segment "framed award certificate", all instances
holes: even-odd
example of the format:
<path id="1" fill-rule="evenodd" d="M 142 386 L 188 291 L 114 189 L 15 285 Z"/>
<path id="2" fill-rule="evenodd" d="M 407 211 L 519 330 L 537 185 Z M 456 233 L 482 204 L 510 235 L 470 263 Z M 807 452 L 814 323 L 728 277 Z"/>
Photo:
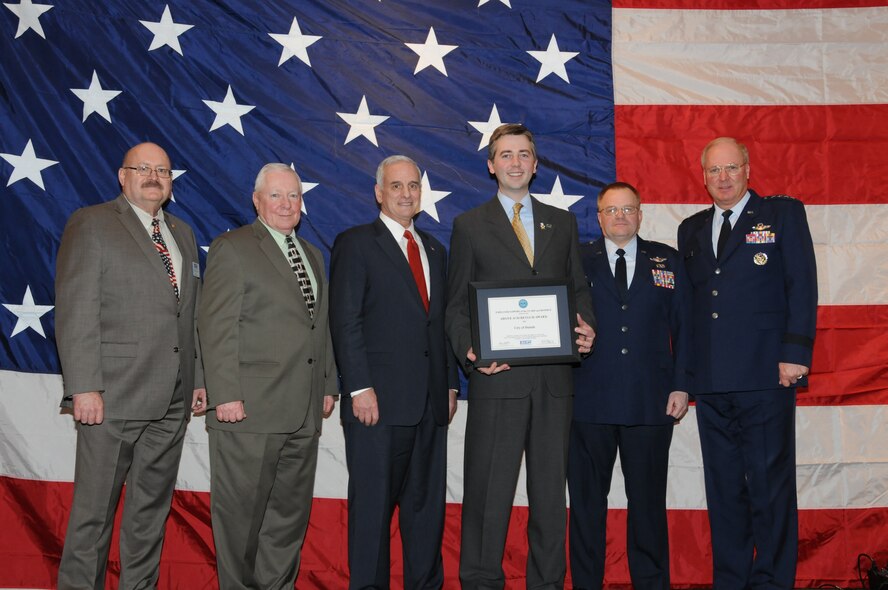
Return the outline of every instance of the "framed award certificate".
<path id="1" fill-rule="evenodd" d="M 477 366 L 486 366 L 493 362 L 512 365 L 528 365 L 574 363 L 581 360 L 576 343 L 576 313 L 572 285 L 566 280 L 531 280 L 469 282 L 469 297 L 473 348 Z"/>

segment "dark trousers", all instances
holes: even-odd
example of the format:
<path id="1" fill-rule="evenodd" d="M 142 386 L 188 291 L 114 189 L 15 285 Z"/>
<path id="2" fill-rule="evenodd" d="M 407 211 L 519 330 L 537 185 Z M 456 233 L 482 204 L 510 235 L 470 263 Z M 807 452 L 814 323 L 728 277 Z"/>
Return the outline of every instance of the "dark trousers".
<path id="1" fill-rule="evenodd" d="M 390 526 L 395 505 L 399 506 L 399 524 L 403 550 L 404 590 L 441 588 L 444 580 L 441 548 L 445 516 L 447 428 L 436 423 L 428 402 L 422 420 L 415 426 L 364 425 L 357 422 L 347 422 L 343 424 L 349 473 L 348 494 L 348 557 L 350 573 L 349 588 L 353 590 L 368 588 L 385 589 L 390 588 Z"/>
<path id="2" fill-rule="evenodd" d="M 573 400 L 572 396 L 556 397 L 538 386 L 528 397 L 513 399 L 497 399 L 471 398 L 469 402 L 465 440 L 464 479 L 460 568 L 462 589 L 502 589 L 505 579 L 502 563 L 508 527 L 523 454 L 526 465 L 529 511 L 527 531 L 529 548 L 526 575 L 526 589 L 563 588 L 566 571 L 566 476 L 568 440 Z"/>
<path id="3" fill-rule="evenodd" d="M 697 418 L 700 435 L 713 551 L 714 587 L 720 590 L 777 589 L 793 588 L 797 561 L 798 531 L 795 460 L 795 389 L 780 388 L 774 390 L 697 395 Z"/>
<path id="4" fill-rule="evenodd" d="M 606 549 L 607 498 L 610 488 L 616 456 L 619 451 L 628 505 L 627 536 L 627 552 L 632 583 L 635 589 L 668 590 L 670 586 L 668 534 L 666 512 L 666 490 L 669 452 L 673 431 L 673 424 L 625 426 L 575 422 L 571 426 L 568 478 L 571 502 L 570 517 L 570 558 L 573 587 L 587 590 L 600 589 L 603 583 Z"/>
<path id="5" fill-rule="evenodd" d="M 160 420 L 124 420 L 107 418 L 99 425 L 77 425 L 77 437 L 74 496 L 58 576 L 58 589 L 63 590 L 99 590 L 105 588 L 105 576 L 116 509 L 124 483 L 126 488 L 120 532 L 121 571 L 119 585 L 120 590 L 155 588 L 159 575 L 159 565 L 166 523 L 174 490 L 187 422 L 181 382 L 177 383 L 168 412 Z"/>

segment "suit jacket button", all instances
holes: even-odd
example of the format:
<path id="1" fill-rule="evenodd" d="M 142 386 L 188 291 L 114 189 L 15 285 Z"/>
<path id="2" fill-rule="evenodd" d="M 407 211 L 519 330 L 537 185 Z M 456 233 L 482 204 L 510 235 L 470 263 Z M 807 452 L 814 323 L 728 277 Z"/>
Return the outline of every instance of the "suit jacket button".
<path id="1" fill-rule="evenodd" d="M 180 312 L 177 312 L 176 317 L 179 318 L 181 314 Z"/>
<path id="2" fill-rule="evenodd" d="M 621 307 L 622 310 L 628 310 L 629 307 L 628 304 L 622 304 Z"/>
<path id="3" fill-rule="evenodd" d="M 712 318 L 714 319 L 718 319 L 719 315 L 717 312 L 713 312 L 711 315 Z"/>
<path id="4" fill-rule="evenodd" d="M 536 276 L 537 275 L 540 273 L 535 269 L 532 270 L 532 275 Z"/>
<path id="5" fill-rule="evenodd" d="M 424 352 L 424 356 L 427 357 L 429 356 L 429 351 L 427 350 L 425 351 Z"/>
<path id="6" fill-rule="evenodd" d="M 308 364 L 312 364 L 313 363 L 313 359 L 309 358 L 307 361 Z"/>
<path id="7" fill-rule="evenodd" d="M 712 290 L 712 296 L 718 296 L 719 293 L 718 290 Z"/>
<path id="8" fill-rule="evenodd" d="M 427 321 L 426 326 L 429 327 L 431 326 L 431 322 L 429 321 Z"/>
<path id="9" fill-rule="evenodd" d="M 628 332 L 629 329 L 628 326 L 622 326 L 621 328 L 621 332 L 625 333 Z"/>
<path id="10" fill-rule="evenodd" d="M 714 272 L 715 272 L 716 275 L 719 275 L 721 272 L 720 268 L 716 268 Z"/>
<path id="11" fill-rule="evenodd" d="M 629 351 L 627 348 L 622 348 L 621 350 L 621 354 L 626 355 L 630 352 Z"/>
<path id="12" fill-rule="evenodd" d="M 179 352 L 179 348 L 180 347 L 176 346 L 172 348 L 174 353 L 178 353 Z"/>

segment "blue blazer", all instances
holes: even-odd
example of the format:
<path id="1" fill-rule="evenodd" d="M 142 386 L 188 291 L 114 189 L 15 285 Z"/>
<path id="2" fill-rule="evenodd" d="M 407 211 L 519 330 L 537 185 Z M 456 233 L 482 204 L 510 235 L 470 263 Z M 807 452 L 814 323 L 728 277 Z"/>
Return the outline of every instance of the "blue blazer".
<path id="1" fill-rule="evenodd" d="M 712 224 L 714 206 L 684 220 L 678 230 L 678 242 L 693 289 L 694 366 L 698 394 L 778 389 L 778 362 L 790 362 L 810 367 L 815 333 L 817 306 L 816 264 L 812 240 L 802 202 L 784 195 L 761 197 L 750 190 L 751 197 L 731 233 L 720 261 L 716 261 L 712 246 Z"/>
<path id="2" fill-rule="evenodd" d="M 690 292 L 681 257 L 676 250 L 662 243 L 645 241 L 639 237 L 635 269 L 626 300 L 621 300 L 608 260 L 603 238 L 581 246 L 580 253 L 594 312 L 598 322 L 594 349 L 575 372 L 574 421 L 623 425 L 668 424 L 675 420 L 666 414 L 666 404 L 670 391 L 692 392 L 692 376 L 689 369 L 691 341 L 690 324 Z"/>
<path id="3" fill-rule="evenodd" d="M 446 286 L 446 251 L 440 243 L 430 235 L 417 229 L 429 262 L 430 286 L 430 310 L 426 313 L 408 262 L 398 244 L 381 220 L 352 228 L 337 236 L 332 252 L 330 286 L 330 322 L 334 348 L 341 379 L 341 419 L 355 423 L 349 392 L 373 386 L 378 400 L 381 425 L 414 425 L 420 422 L 429 398 L 436 422 L 440 425 L 448 424 L 448 389 L 459 389 L 457 372 L 444 331 L 444 318 Z"/>

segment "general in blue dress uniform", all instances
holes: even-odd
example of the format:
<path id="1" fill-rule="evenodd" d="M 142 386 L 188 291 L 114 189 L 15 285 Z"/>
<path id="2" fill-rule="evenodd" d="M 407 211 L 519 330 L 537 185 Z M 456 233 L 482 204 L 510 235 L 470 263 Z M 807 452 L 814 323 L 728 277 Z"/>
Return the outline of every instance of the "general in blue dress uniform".
<path id="1" fill-rule="evenodd" d="M 693 292 L 694 362 L 697 408 L 713 549 L 714 587 L 720 590 L 793 588 L 796 567 L 798 538 L 795 461 L 795 422 L 796 386 L 805 385 L 811 362 L 816 319 L 817 299 L 816 265 L 813 244 L 802 202 L 783 195 L 763 197 L 748 189 L 749 163 L 747 148 L 731 138 L 717 138 L 702 151 L 703 179 L 715 205 L 684 220 L 678 229 L 678 248 L 683 256 Z"/>
<path id="2" fill-rule="evenodd" d="M 666 498 L 668 458 L 674 423 L 686 414 L 692 378 L 689 371 L 690 331 L 690 290 L 679 252 L 664 244 L 644 240 L 636 235 L 642 219 L 638 191 L 629 184 L 620 182 L 606 186 L 598 196 L 598 217 L 604 237 L 581 247 L 581 257 L 598 324 L 595 349 L 576 371 L 574 409 L 569 446 L 568 478 L 571 502 L 570 523 L 570 560 L 574 588 L 601 589 L 604 575 L 607 502 L 615 460 L 619 450 L 628 501 L 627 551 L 632 582 L 635 589 L 668 590 L 670 585 Z"/>

